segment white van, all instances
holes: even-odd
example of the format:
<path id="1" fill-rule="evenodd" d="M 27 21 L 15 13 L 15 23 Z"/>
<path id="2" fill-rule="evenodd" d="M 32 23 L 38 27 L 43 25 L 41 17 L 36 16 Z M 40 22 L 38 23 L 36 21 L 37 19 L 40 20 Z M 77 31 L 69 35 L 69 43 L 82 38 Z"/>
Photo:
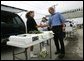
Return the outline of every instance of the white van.
<path id="1" fill-rule="evenodd" d="M 2 5 L 1 3 L 1 44 L 4 45 L 5 44 L 6 45 L 7 40 L 8 42 L 7 38 L 12 35 L 15 35 L 22 34 L 26 33 L 25 25 L 22 19 L 17 13 L 24 12 L 22 11 L 27 12 L 27 10 L 22 9 L 9 6 L 5 5 Z"/>

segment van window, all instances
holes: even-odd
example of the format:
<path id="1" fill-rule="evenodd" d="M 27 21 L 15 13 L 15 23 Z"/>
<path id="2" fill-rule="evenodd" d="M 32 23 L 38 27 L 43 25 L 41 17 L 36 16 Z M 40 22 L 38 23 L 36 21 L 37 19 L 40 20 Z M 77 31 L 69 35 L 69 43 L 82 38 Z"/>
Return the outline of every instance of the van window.
<path id="1" fill-rule="evenodd" d="M 13 18 L 13 22 L 15 25 L 18 24 L 15 18 Z"/>
<path id="2" fill-rule="evenodd" d="M 19 25 L 24 25 L 20 18 L 17 16 L 16 15 L 15 19 Z"/>

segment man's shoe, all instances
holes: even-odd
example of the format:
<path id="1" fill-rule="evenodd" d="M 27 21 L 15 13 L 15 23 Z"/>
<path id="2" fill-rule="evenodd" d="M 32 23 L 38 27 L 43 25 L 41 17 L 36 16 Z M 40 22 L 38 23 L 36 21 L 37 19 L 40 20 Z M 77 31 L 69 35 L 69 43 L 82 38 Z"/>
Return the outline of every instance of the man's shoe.
<path id="1" fill-rule="evenodd" d="M 59 54 L 61 52 L 58 51 L 56 52 L 55 53 L 55 54 Z"/>
<path id="2" fill-rule="evenodd" d="M 61 59 L 64 58 L 65 54 L 61 54 L 57 57 Z"/>

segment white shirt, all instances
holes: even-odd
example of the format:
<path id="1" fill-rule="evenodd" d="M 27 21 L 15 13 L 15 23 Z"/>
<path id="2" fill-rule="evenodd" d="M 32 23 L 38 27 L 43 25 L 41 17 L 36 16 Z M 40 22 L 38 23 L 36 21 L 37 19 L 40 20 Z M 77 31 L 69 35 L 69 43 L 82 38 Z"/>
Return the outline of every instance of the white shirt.
<path id="1" fill-rule="evenodd" d="M 48 24 L 47 20 L 46 22 L 40 22 L 41 25 L 47 25 Z M 42 27 L 41 30 L 43 31 L 47 31 L 47 27 Z"/>

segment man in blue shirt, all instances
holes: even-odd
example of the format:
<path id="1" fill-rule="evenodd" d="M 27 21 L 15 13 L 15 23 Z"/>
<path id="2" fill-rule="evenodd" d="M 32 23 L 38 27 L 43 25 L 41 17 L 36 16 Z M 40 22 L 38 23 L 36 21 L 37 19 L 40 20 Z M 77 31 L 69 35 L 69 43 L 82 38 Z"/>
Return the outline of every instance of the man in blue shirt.
<path id="1" fill-rule="evenodd" d="M 64 29 L 63 25 L 65 20 L 61 14 L 58 12 L 56 14 L 54 8 L 50 7 L 48 10 L 51 15 L 49 18 L 49 25 L 54 33 L 54 40 L 57 51 L 57 52 L 54 53 L 56 54 L 60 53 L 61 54 L 57 57 L 62 58 L 63 58 L 65 54 L 65 51 L 63 39 L 63 27 Z M 59 48 L 59 43 L 60 41 L 61 48 Z"/>

